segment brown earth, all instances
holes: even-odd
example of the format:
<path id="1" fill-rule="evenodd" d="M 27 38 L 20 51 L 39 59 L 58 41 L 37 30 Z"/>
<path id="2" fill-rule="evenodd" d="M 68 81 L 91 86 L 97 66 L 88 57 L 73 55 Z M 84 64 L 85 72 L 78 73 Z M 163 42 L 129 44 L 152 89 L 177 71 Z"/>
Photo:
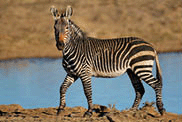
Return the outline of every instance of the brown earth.
<path id="1" fill-rule="evenodd" d="M 66 107 L 64 112 L 63 112 L 58 116 L 56 115 L 57 109 L 55 108 L 45 108 L 29 109 L 25 109 L 21 107 L 22 106 L 16 104 L 6 105 L 0 105 L 0 122 L 6 122 L 10 121 L 13 122 L 17 122 L 22 121 L 20 122 L 25 122 L 30 121 L 28 122 L 37 121 L 48 122 L 52 121 L 59 122 L 181 122 L 182 120 L 182 115 L 178 115 L 173 113 L 170 113 L 166 112 L 165 115 L 161 116 L 160 115 L 155 109 L 152 105 L 154 104 L 152 103 L 145 103 L 145 105 L 139 110 L 126 110 L 120 111 L 116 109 L 115 109 L 111 104 L 109 108 L 105 106 L 99 105 L 94 105 L 94 111 L 92 116 L 90 117 L 87 116 L 83 117 L 85 111 L 86 113 L 86 109 L 82 107 L 73 107 L 75 108 Z"/>
<path id="2" fill-rule="evenodd" d="M 162 0 L 158 1 L 150 0 L 137 0 L 133 1 L 127 0 L 86 0 L 88 1 L 82 0 L 0 0 L 0 59 L 20 58 L 41 57 L 54 57 L 56 58 L 61 56 L 60 52 L 56 48 L 54 39 L 54 35 L 53 26 L 54 22 L 51 14 L 49 10 L 50 6 L 54 5 L 58 8 L 64 8 L 68 5 L 72 6 L 74 11 L 73 15 L 72 20 L 84 30 L 87 34 L 89 36 L 100 38 L 114 38 L 128 36 L 135 36 L 143 38 L 147 41 L 152 43 L 158 52 L 182 51 L 182 0 Z"/>

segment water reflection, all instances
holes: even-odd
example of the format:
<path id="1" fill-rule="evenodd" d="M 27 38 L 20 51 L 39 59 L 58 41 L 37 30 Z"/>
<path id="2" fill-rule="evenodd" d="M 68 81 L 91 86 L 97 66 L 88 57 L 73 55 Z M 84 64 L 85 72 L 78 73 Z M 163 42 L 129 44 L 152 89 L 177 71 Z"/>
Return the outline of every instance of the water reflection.
<path id="1" fill-rule="evenodd" d="M 63 69 L 61 63 L 61 59 L 23 59 L 19 60 L 1 61 L 0 64 L 0 104 L 19 104 L 26 108 L 49 107 L 55 107 L 59 105 L 59 88 L 64 79 L 66 73 Z M 130 108 L 132 104 L 135 97 L 134 90 L 128 77 L 125 73 L 124 75 L 119 77 L 110 79 L 104 78 L 92 78 L 93 94 L 93 102 L 96 104 L 100 104 L 108 106 L 108 104 L 116 104 L 116 108 L 121 110 L 123 109 Z M 163 72 L 163 85 L 164 83 L 163 96 L 164 104 L 167 111 L 178 113 L 182 113 L 182 102 L 181 104 L 182 98 L 181 92 L 182 86 L 181 76 L 182 70 L 182 53 L 167 53 L 165 54 L 160 54 L 159 58 Z M 80 80 L 77 80 L 68 90 L 66 95 L 67 105 L 71 107 L 76 106 L 80 106 L 87 107 L 87 103 L 83 91 L 82 85 Z M 155 96 L 154 92 L 151 87 L 150 87 L 144 83 L 144 86 L 146 90 L 143 100 L 140 102 L 150 101 L 148 102 L 155 101 Z"/>

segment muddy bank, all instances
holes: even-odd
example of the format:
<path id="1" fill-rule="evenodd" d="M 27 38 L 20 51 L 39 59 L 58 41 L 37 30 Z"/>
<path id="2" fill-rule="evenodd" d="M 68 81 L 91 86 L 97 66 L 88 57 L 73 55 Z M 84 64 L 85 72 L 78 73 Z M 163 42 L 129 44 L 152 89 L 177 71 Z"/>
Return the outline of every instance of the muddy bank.
<path id="1" fill-rule="evenodd" d="M 92 117 L 83 117 L 84 113 L 88 109 L 81 107 L 73 107 L 75 108 L 66 107 L 64 112 L 63 112 L 58 116 L 56 116 L 57 108 L 45 108 L 29 109 L 25 109 L 19 105 L 18 104 L 4 105 L 0 105 L 0 122 L 11 121 L 15 122 L 22 121 L 39 121 L 48 122 L 52 121 L 71 122 L 78 122 L 82 121 L 83 122 L 88 121 L 95 122 L 99 121 L 100 122 L 146 122 L 181 122 L 182 120 L 182 115 L 180 115 L 173 113 L 166 112 L 164 116 L 160 116 L 160 115 L 156 110 L 156 108 L 152 106 L 154 104 L 150 103 L 146 103 L 143 107 L 136 111 L 132 110 L 124 110 L 120 111 L 116 109 L 112 106 L 108 107 L 100 105 L 94 105 L 94 111 Z"/>

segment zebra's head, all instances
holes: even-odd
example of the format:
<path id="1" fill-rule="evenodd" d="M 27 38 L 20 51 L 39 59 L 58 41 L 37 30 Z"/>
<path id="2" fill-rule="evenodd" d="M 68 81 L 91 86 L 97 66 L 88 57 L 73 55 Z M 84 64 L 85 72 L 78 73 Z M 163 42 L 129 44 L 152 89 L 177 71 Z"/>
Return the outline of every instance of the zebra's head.
<path id="1" fill-rule="evenodd" d="M 57 9 L 56 9 L 53 5 L 50 9 L 51 12 L 55 21 L 54 27 L 55 31 L 55 35 L 56 45 L 58 49 L 59 50 L 63 50 L 66 43 L 67 39 L 66 39 L 68 35 L 67 33 L 69 32 L 70 24 L 70 18 L 72 15 L 73 10 L 72 10 L 71 6 L 66 6 L 68 7 L 64 10 L 63 10 L 59 13 Z"/>

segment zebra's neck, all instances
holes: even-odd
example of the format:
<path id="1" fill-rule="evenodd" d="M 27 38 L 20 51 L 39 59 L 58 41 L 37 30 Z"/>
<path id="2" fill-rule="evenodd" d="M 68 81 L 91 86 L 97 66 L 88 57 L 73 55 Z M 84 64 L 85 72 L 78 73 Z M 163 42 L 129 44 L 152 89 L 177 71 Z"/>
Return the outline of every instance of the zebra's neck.
<path id="1" fill-rule="evenodd" d="M 79 28 L 80 27 L 75 24 L 70 20 L 69 21 L 67 32 L 66 35 L 67 33 L 66 37 L 67 35 L 67 41 L 66 42 L 74 44 L 74 43 L 78 43 L 84 40 L 85 36 L 85 35 L 81 29 Z"/>
<path id="2" fill-rule="evenodd" d="M 78 50 L 76 49 L 82 49 L 83 45 L 83 41 L 84 41 L 86 37 L 82 30 L 75 24 L 70 20 L 69 19 L 68 29 L 66 31 L 66 38 L 67 36 L 66 41 L 65 47 L 63 51 L 63 55 L 67 57 L 69 54 L 70 56 L 76 51 Z"/>

